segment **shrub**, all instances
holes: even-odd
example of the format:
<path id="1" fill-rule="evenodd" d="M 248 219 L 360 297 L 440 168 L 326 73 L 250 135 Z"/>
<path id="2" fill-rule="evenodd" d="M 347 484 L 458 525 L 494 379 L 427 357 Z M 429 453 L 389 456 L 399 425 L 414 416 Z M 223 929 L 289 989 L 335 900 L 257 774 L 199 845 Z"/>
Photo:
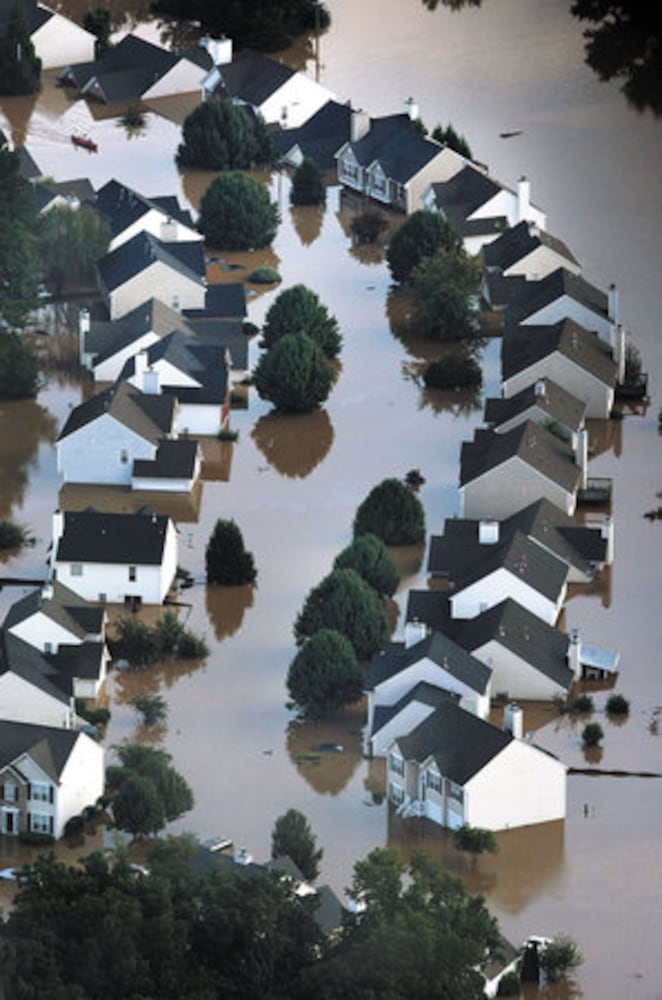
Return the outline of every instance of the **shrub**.
<path id="1" fill-rule="evenodd" d="M 625 715 L 629 714 L 630 704 L 628 700 L 624 698 L 621 694 L 613 693 L 608 698 L 606 704 L 606 710 L 609 715 Z"/>
<path id="2" fill-rule="evenodd" d="M 585 713 L 593 712 L 593 700 L 588 694 L 581 694 L 571 703 L 570 710 L 574 713 L 582 714 Z"/>
<path id="3" fill-rule="evenodd" d="M 167 610 L 159 619 L 155 625 L 153 632 L 157 653 L 159 658 L 175 655 L 177 650 L 178 643 L 184 630 L 183 626 L 174 612 Z"/>
<path id="4" fill-rule="evenodd" d="M 351 232 L 358 243 L 375 243 L 388 226 L 388 220 L 384 214 L 378 210 L 374 209 L 369 209 L 353 217 L 350 227 Z"/>
<path id="5" fill-rule="evenodd" d="M 26 845 L 42 847 L 46 845 L 51 845 L 55 843 L 55 839 L 52 835 L 44 833 L 32 831 L 24 831 L 18 834 L 18 838 L 19 842 Z"/>
<path id="6" fill-rule="evenodd" d="M 146 726 L 152 726 L 164 720 L 167 716 L 167 706 L 163 698 L 157 694 L 146 693 L 133 698 L 130 703 L 143 717 L 143 724 Z"/>
<path id="7" fill-rule="evenodd" d="M 583 960 L 574 941 L 568 935 L 558 934 L 540 953 L 540 966 L 546 977 L 551 982 L 556 982 L 565 976 L 567 972 L 581 964 Z"/>
<path id="8" fill-rule="evenodd" d="M 478 387 L 482 385 L 482 371 L 480 366 L 473 356 L 459 356 L 451 355 L 445 358 L 432 361 L 427 367 L 424 373 L 423 378 L 425 385 L 430 388 L 453 389 L 468 387 Z"/>
<path id="9" fill-rule="evenodd" d="M 116 625 L 118 635 L 109 642 L 111 653 L 114 659 L 126 659 L 132 667 L 139 668 L 146 667 L 154 663 L 158 658 L 157 645 L 153 631 L 141 620 L 122 615 Z"/>
<path id="10" fill-rule="evenodd" d="M 453 836 L 453 843 L 456 849 L 469 853 L 475 856 L 484 852 L 493 853 L 497 853 L 497 843 L 493 833 L 491 830 L 478 827 L 473 827 L 465 823 L 454 831 Z"/>
<path id="11" fill-rule="evenodd" d="M 264 266 L 256 268 L 250 272 L 247 278 L 248 281 L 257 284 L 273 284 L 281 282 L 281 277 L 276 269 L 268 266 Z M 256 333 L 259 329 L 256 327 L 252 332 Z"/>
<path id="12" fill-rule="evenodd" d="M 111 717 L 111 712 L 107 707 L 101 706 L 94 708 L 87 707 L 85 702 L 76 701 L 76 712 L 83 718 L 92 725 L 98 727 L 104 727 L 108 725 Z"/>
<path id="13" fill-rule="evenodd" d="M 197 636 L 186 629 L 180 637 L 177 649 L 177 656 L 182 659 L 200 659 L 206 657 L 210 651 L 204 638 Z"/>
<path id="14" fill-rule="evenodd" d="M 582 734 L 582 740 L 585 747 L 594 747 L 599 745 L 605 733 L 599 723 L 588 723 L 584 728 Z"/>
<path id="15" fill-rule="evenodd" d="M 64 837 L 79 837 L 85 832 L 85 818 L 79 814 L 70 817 L 65 824 L 64 829 Z"/>
<path id="16" fill-rule="evenodd" d="M 25 530 L 11 521 L 0 519 L 0 550 L 5 549 L 16 548 L 22 545 L 26 539 Z"/>
<path id="17" fill-rule="evenodd" d="M 520 996 L 521 990 L 521 984 L 519 975 L 513 970 L 507 972 L 500 978 L 496 995 L 500 997 L 516 997 Z"/>

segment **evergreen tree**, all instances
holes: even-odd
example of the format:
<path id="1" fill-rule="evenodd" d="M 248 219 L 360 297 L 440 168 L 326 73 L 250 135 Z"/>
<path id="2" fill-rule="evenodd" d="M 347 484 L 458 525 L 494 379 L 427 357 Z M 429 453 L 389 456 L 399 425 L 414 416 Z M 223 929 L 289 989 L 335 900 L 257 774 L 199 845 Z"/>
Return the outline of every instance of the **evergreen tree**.
<path id="1" fill-rule="evenodd" d="M 400 581 L 400 574 L 381 539 L 372 533 L 366 533 L 358 537 L 337 556 L 334 562 L 334 569 L 350 568 L 355 569 L 364 580 L 381 596 L 392 596 L 395 592 Z"/>
<path id="2" fill-rule="evenodd" d="M 214 170 L 240 170 L 271 161 L 273 151 L 271 141 L 263 120 L 246 109 L 229 101 L 209 100 L 199 105 L 185 119 L 182 131 L 183 142 L 179 145 L 176 156 L 177 166 Z"/>
<path id="3" fill-rule="evenodd" d="M 35 93 L 40 87 L 41 61 L 36 55 L 29 31 L 22 0 L 16 0 L 8 22 L 4 35 L 0 36 L 0 95 L 21 95 Z"/>
<path id="4" fill-rule="evenodd" d="M 326 188 L 323 171 L 314 160 L 305 156 L 301 163 L 294 171 L 290 193 L 290 200 L 292 205 L 324 205 L 326 201 Z"/>
<path id="5" fill-rule="evenodd" d="M 373 589 L 352 569 L 338 569 L 333 571 L 310 591 L 295 622 L 294 631 L 296 640 L 299 645 L 322 629 L 332 629 L 348 639 L 352 645 L 359 660 L 368 660 L 384 645 L 388 636 L 388 628 L 381 601 Z"/>
<path id="6" fill-rule="evenodd" d="M 462 250 L 462 241 L 450 222 L 438 212 L 427 210 L 419 210 L 410 215 L 395 231 L 389 241 L 386 258 L 394 282 L 407 282 L 418 265 L 427 258 L 434 257 L 440 253 L 453 254 Z"/>
<path id="7" fill-rule="evenodd" d="M 355 539 L 367 533 L 374 534 L 387 545 L 408 545 L 423 542 L 425 535 L 425 514 L 421 502 L 412 490 L 399 479 L 389 478 L 374 487 L 358 507 L 353 524 L 353 533 Z"/>
<path id="8" fill-rule="evenodd" d="M 466 158 L 470 160 L 473 158 L 471 149 L 465 137 L 459 134 L 450 123 L 445 128 L 438 124 L 432 132 L 431 136 L 439 143 L 448 147 Z"/>
<path id="9" fill-rule="evenodd" d="M 287 674 L 287 685 L 293 704 L 308 718 L 319 719 L 335 711 L 344 705 L 356 702 L 362 696 L 363 680 L 363 670 L 358 662 L 354 648 L 349 639 L 333 628 L 321 628 L 310 636 L 303 644 L 291 663 Z"/>
<path id="10" fill-rule="evenodd" d="M 0 331 L 0 399 L 16 399 L 33 397 L 37 395 L 39 384 L 39 367 L 37 358 L 33 349 L 18 333 Z M 2 238 L 0 233 L 0 244 Z"/>
<path id="11" fill-rule="evenodd" d="M 340 352 L 342 341 L 337 322 L 313 290 L 302 284 L 296 284 L 281 291 L 267 311 L 262 332 L 262 347 L 271 348 L 278 339 L 287 334 L 298 333 L 305 333 L 319 346 L 328 358 L 335 358 Z"/>
<path id="12" fill-rule="evenodd" d="M 313 882 L 319 874 L 319 865 L 324 851 L 316 846 L 316 839 L 305 816 L 296 809 L 289 809 L 286 813 L 277 818 L 272 832 L 271 849 L 271 858 L 275 859 L 282 856 L 288 856 L 296 865 L 307 880 Z"/>
<path id="13" fill-rule="evenodd" d="M 252 583 L 256 578 L 257 574 L 252 553 L 246 550 L 241 531 L 233 519 L 218 519 L 207 545 L 205 556 L 207 582 L 232 586 Z"/>
<path id="14" fill-rule="evenodd" d="M 262 354 L 254 370 L 253 381 L 260 397 L 273 403 L 277 410 L 285 412 L 307 412 L 315 409 L 327 400 L 333 381 L 333 368 L 318 345 L 306 333 L 290 333 L 278 339 L 274 346 Z"/>
<path id="15" fill-rule="evenodd" d="M 229 172 L 217 176 L 203 195 L 200 204 L 198 227 L 208 245 L 220 250 L 249 250 L 269 245 L 275 237 L 280 221 L 280 212 L 277 204 L 271 201 L 268 190 L 252 177 L 236 172 Z"/>
<path id="16" fill-rule="evenodd" d="M 479 335 L 478 306 L 480 292 L 481 274 L 479 264 L 463 252 L 436 256 L 425 260 L 415 269 L 410 278 L 410 287 L 416 322 L 421 333 L 429 337 L 441 340 L 475 339 Z"/>

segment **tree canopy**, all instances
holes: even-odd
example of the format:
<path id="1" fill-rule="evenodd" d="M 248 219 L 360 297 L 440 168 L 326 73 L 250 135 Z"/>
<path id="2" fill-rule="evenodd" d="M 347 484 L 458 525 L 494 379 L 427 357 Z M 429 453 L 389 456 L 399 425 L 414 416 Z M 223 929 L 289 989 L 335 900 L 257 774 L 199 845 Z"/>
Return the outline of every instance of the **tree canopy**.
<path id="1" fill-rule="evenodd" d="M 333 383 L 334 371 L 322 350 L 312 338 L 303 332 L 287 334 L 279 338 L 271 348 L 263 352 L 258 361 L 253 374 L 253 382 L 261 398 L 269 400 L 279 411 L 301 413 L 316 409 L 327 399 Z"/>
<path id="2" fill-rule="evenodd" d="M 266 348 L 272 347 L 278 339 L 287 334 L 303 332 L 313 339 L 328 358 L 335 358 L 341 350 L 342 341 L 337 322 L 313 290 L 302 284 L 296 284 L 281 291 L 267 311 L 262 331 L 262 345 Z"/>
<path id="3" fill-rule="evenodd" d="M 441 252 L 450 253 L 458 252 L 462 247 L 462 240 L 453 227 L 439 212 L 422 209 L 411 214 L 395 231 L 389 241 L 386 257 L 393 280 L 397 282 L 407 282 L 416 268 L 426 258 L 433 257 Z"/>
<path id="4" fill-rule="evenodd" d="M 220 250 L 249 250 L 270 245 L 275 236 L 280 222 L 280 212 L 277 204 L 271 200 L 268 190 L 254 178 L 239 172 L 220 173 L 212 182 L 201 198 L 198 228 L 209 245 Z"/>
<path id="5" fill-rule="evenodd" d="M 415 321 L 420 332 L 429 337 L 441 340 L 453 340 L 477 338 L 479 334 L 478 307 L 481 279 L 481 272 L 478 263 L 461 250 L 455 253 L 440 255 L 423 260 L 411 274 L 409 286 L 411 293 Z"/>
<path id="6" fill-rule="evenodd" d="M 338 555 L 334 562 L 334 569 L 353 568 L 376 591 L 378 595 L 391 597 L 395 592 L 400 581 L 400 575 L 382 540 L 376 535 L 368 532 L 359 536 Z"/>
<path id="7" fill-rule="evenodd" d="M 295 622 L 294 631 L 296 640 L 299 645 L 322 629 L 332 629 L 348 639 L 352 645 L 359 660 L 369 660 L 388 639 L 388 627 L 381 601 L 373 589 L 352 569 L 335 569 L 310 591 Z"/>
<path id="8" fill-rule="evenodd" d="M 326 188 L 323 171 L 314 160 L 305 156 L 302 161 L 294 171 L 290 193 L 290 202 L 294 205 L 324 205 L 326 201 Z"/>
<path id="9" fill-rule="evenodd" d="M 174 820 L 193 807 L 193 794 L 185 779 L 172 765 L 170 755 L 164 750 L 141 744 L 124 744 L 116 749 L 121 766 L 109 769 L 108 782 L 113 813 L 117 826 L 135 836 L 143 836 L 158 832 L 166 823 Z"/>
<path id="10" fill-rule="evenodd" d="M 38 246 L 43 280 L 55 295 L 61 295 L 65 289 L 96 288 L 95 264 L 108 250 L 111 239 L 110 225 L 90 206 L 84 205 L 77 209 L 65 205 L 52 207 L 40 221 L 38 232 Z"/>
<path id="11" fill-rule="evenodd" d="M 309 881 L 314 881 L 319 873 L 319 865 L 323 855 L 323 850 L 316 845 L 316 839 L 305 816 L 298 810 L 292 808 L 276 819 L 271 838 L 271 854 L 272 860 L 286 855 L 295 863 L 305 878 Z"/>
<path id="12" fill-rule="evenodd" d="M 27 341 L 17 333 L 0 331 L 0 399 L 10 399 L 31 398 L 37 395 L 39 384 L 39 365 L 35 352 Z"/>
<path id="13" fill-rule="evenodd" d="M 257 573 L 252 553 L 246 550 L 241 530 L 233 519 L 218 519 L 207 545 L 205 555 L 207 582 L 233 586 L 251 583 L 256 579 Z"/>
<path id="14" fill-rule="evenodd" d="M 178 166 L 214 170 L 239 170 L 270 162 L 273 152 L 271 140 L 263 119 L 244 108 L 229 101 L 210 100 L 200 104 L 185 119 L 182 130 L 182 142 L 177 148 L 176 159 Z"/>
<path id="15" fill-rule="evenodd" d="M 434 128 L 431 134 L 432 138 L 470 160 L 472 159 L 472 151 L 465 137 L 459 134 L 450 123 L 445 127 L 438 125 Z"/>
<path id="16" fill-rule="evenodd" d="M 306 639 L 290 665 L 287 677 L 287 687 L 293 703 L 307 718 L 321 719 L 344 705 L 353 703 L 360 699 L 363 689 L 363 672 L 350 639 L 336 630 L 322 627 Z"/>
<path id="17" fill-rule="evenodd" d="M 4 324 L 14 329 L 23 325 L 30 311 L 38 304 L 39 260 L 35 245 L 34 231 L 37 225 L 37 205 L 32 185 L 20 175 L 19 154 L 9 149 L 5 135 L 0 131 L 0 327 Z"/>
<path id="18" fill-rule="evenodd" d="M 0 66 L 3 70 L 0 74 L 0 95 L 21 95 L 35 93 L 40 87 L 41 60 L 37 57 L 26 20 L 23 0 L 16 0 L 5 29 L 4 33 L 0 35 Z"/>
<path id="19" fill-rule="evenodd" d="M 362 502 L 357 509 L 353 525 L 353 534 L 355 539 L 367 533 L 374 534 L 387 545 L 406 545 L 421 543 L 425 537 L 425 514 L 420 500 L 404 482 L 395 478 L 387 478 L 373 488 Z"/>

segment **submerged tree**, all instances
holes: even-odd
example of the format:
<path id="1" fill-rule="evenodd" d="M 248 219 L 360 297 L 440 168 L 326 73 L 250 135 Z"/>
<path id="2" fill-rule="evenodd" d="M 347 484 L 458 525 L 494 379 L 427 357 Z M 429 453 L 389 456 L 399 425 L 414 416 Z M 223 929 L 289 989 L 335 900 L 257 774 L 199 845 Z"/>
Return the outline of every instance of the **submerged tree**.
<path id="1" fill-rule="evenodd" d="M 341 707 L 359 700 L 363 692 L 363 671 L 358 661 L 353 645 L 347 637 L 333 628 L 323 627 L 311 635 L 303 644 L 291 663 L 287 674 L 287 687 L 293 704 L 288 707 L 296 707 L 309 719 L 320 719 Z"/>
<path id="2" fill-rule="evenodd" d="M 0 331 L 0 399 L 12 399 L 31 398 L 37 395 L 39 384 L 39 364 L 33 348 L 17 333 L 4 331 Z"/>
<path id="3" fill-rule="evenodd" d="M 448 254 L 459 252 L 462 247 L 462 240 L 452 225 L 441 213 L 423 209 L 413 213 L 398 227 L 390 238 L 387 250 L 387 261 L 393 280 L 397 282 L 406 282 L 421 262 L 442 252 Z"/>
<path id="4" fill-rule="evenodd" d="M 376 535 L 368 532 L 358 537 L 337 556 L 334 562 L 334 569 L 352 568 L 381 596 L 391 597 L 395 592 L 400 581 L 400 575 L 396 565 L 391 558 L 383 541 Z"/>
<path id="5" fill-rule="evenodd" d="M 396 478 L 387 478 L 374 487 L 358 507 L 353 524 L 353 533 L 355 539 L 368 533 L 376 535 L 387 545 L 408 545 L 423 542 L 425 535 L 425 515 L 421 501 L 406 484 Z"/>
<path id="6" fill-rule="evenodd" d="M 270 162 L 273 152 L 271 141 L 263 119 L 258 115 L 251 114 L 248 109 L 228 101 L 209 100 L 200 104 L 186 117 L 182 129 L 182 142 L 178 147 L 176 158 L 177 166 L 213 170 L 240 170 Z"/>
<path id="7" fill-rule="evenodd" d="M 290 193 L 290 202 L 294 205 L 324 205 L 326 201 L 326 188 L 323 171 L 314 160 L 305 156 L 302 161 L 294 171 Z"/>
<path id="8" fill-rule="evenodd" d="M 322 350 L 312 338 L 305 333 L 300 332 L 287 334 L 279 338 L 271 348 L 263 352 L 254 370 L 253 381 L 260 397 L 273 403 L 277 410 L 284 412 L 303 413 L 316 409 L 328 398 L 333 382 L 334 371 Z"/>
<path id="9" fill-rule="evenodd" d="M 271 348 L 277 340 L 287 334 L 304 332 L 317 344 L 328 358 L 335 358 L 340 351 L 342 341 L 337 322 L 313 290 L 299 283 L 282 290 L 268 309 L 262 331 L 262 347 Z"/>
<path id="10" fill-rule="evenodd" d="M 319 867 L 323 854 L 323 849 L 317 848 L 316 839 L 305 816 L 296 809 L 291 808 L 284 814 L 278 817 L 273 828 L 271 838 L 271 858 L 275 859 L 287 855 L 296 865 L 308 881 L 314 881 L 319 873 Z"/>
<path id="11" fill-rule="evenodd" d="M 280 212 L 277 204 L 271 200 L 268 190 L 254 178 L 239 172 L 222 173 L 214 179 L 201 198 L 198 228 L 203 235 L 207 244 L 220 250 L 250 250 L 270 245 L 275 236 L 280 222 Z"/>
<path id="12" fill-rule="evenodd" d="M 235 586 L 252 583 L 256 579 L 257 573 L 252 553 L 246 550 L 241 530 L 233 519 L 218 519 L 207 545 L 205 556 L 207 583 Z"/>
<path id="13" fill-rule="evenodd" d="M 0 95 L 21 95 L 35 93 L 40 88 L 41 59 L 37 57 L 26 18 L 23 0 L 16 0 L 3 33 L 0 37 Z"/>
<path id="14" fill-rule="evenodd" d="M 48 212 L 40 223 L 38 231 L 38 243 L 43 279 L 57 297 L 65 290 L 96 287 L 95 263 L 108 251 L 111 240 L 110 226 L 92 206 L 84 205 L 77 209 L 67 206 L 55 206 Z"/>
<path id="15" fill-rule="evenodd" d="M 417 328 L 426 336 L 442 340 L 475 339 L 479 334 L 478 314 L 481 274 L 479 264 L 462 251 L 451 254 L 440 255 L 423 260 L 411 275 L 410 286 Z"/>
<path id="16" fill-rule="evenodd" d="M 299 645 L 322 629 L 334 629 L 350 641 L 359 660 L 368 660 L 385 643 L 388 636 L 388 628 L 381 600 L 370 586 L 352 569 L 335 569 L 310 591 L 295 622 L 294 631 L 296 640 Z"/>

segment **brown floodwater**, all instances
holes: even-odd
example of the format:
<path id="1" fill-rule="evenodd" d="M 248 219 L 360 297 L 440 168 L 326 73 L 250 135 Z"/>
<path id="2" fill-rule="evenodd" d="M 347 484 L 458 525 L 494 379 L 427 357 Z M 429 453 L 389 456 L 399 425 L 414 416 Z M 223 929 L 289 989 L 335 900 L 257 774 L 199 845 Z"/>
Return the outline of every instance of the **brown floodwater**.
<path id="1" fill-rule="evenodd" d="M 579 773 L 569 775 L 567 821 L 498 834 L 499 853 L 470 866 L 453 851 L 448 835 L 427 823 L 394 819 L 383 802 L 383 766 L 361 758 L 362 705 L 322 724 L 295 725 L 286 705 L 285 673 L 295 651 L 291 627 L 308 591 L 330 570 L 335 555 L 349 542 L 354 511 L 371 487 L 384 478 L 420 469 L 428 533 L 442 531 L 444 518 L 457 514 L 458 450 L 480 422 L 485 396 L 499 392 L 499 341 L 488 341 L 482 353 L 485 383 L 480 394 L 426 392 L 420 384 L 421 365 L 434 350 L 407 327 L 407 303 L 391 289 L 381 250 L 352 246 L 348 228 L 354 204 L 331 186 L 325 212 L 291 210 L 286 175 L 262 176 L 280 205 L 283 221 L 270 251 L 228 257 L 210 266 L 210 280 L 238 280 L 262 262 L 278 267 L 285 287 L 299 281 L 311 286 L 337 317 L 344 337 L 339 377 L 325 408 L 309 417 L 278 417 L 255 395 L 231 416 L 238 442 L 206 442 L 206 480 L 193 498 L 167 498 L 69 486 L 60 492 L 53 441 L 67 414 L 88 391 L 81 381 L 52 377 L 35 402 L 0 405 L 0 514 L 27 524 L 36 545 L 3 560 L 2 573 L 28 579 L 43 574 L 53 508 L 96 505 L 131 511 L 147 500 L 175 518 L 180 528 L 180 564 L 194 575 L 194 586 L 182 592 L 182 621 L 206 638 L 211 652 L 203 662 L 160 665 L 145 673 L 112 675 L 106 695 L 112 710 L 106 746 L 128 739 L 154 740 L 167 749 L 195 792 L 195 808 L 171 829 L 231 837 L 259 859 L 268 855 L 273 820 L 291 806 L 306 813 L 324 851 L 322 877 L 340 893 L 350 881 L 353 862 L 377 845 L 390 844 L 406 857 L 421 847 L 486 896 L 507 937 L 517 943 L 528 933 L 570 932 L 586 958 L 576 977 L 578 995 L 596 999 L 662 998 L 662 955 L 658 946 L 662 873 L 662 781 L 636 775 L 662 772 L 662 684 L 659 663 L 662 524 L 642 516 L 660 503 L 662 440 L 657 429 L 662 361 L 657 295 L 662 243 L 662 205 L 659 194 L 662 123 L 630 110 L 616 87 L 600 83 L 583 63 L 580 26 L 569 17 L 565 0 L 488 0 L 480 10 L 427 12 L 420 0 L 365 0 L 359 5 L 330 0 L 334 28 L 320 39 L 320 79 L 340 97 L 379 115 L 398 111 L 412 94 L 428 126 L 452 121 L 496 178 L 512 185 L 524 173 L 532 180 L 532 200 L 547 211 L 549 231 L 565 240 L 595 284 L 618 283 L 622 317 L 651 375 L 651 404 L 590 429 L 592 475 L 614 477 L 615 565 L 593 588 L 574 588 L 563 619 L 590 641 L 621 650 L 616 688 L 632 702 L 628 719 L 619 725 L 603 715 L 608 690 L 593 691 L 595 712 L 605 731 L 602 753 L 588 761 L 581 746 L 582 719 L 558 715 L 551 706 L 528 705 L 524 726 Z M 173 101 L 148 111 L 144 130 L 130 135 L 116 118 L 122 109 L 93 109 L 53 84 L 51 73 L 37 98 L 0 100 L 0 127 L 27 147 L 44 172 L 59 180 L 88 176 L 96 187 L 114 176 L 146 194 L 175 194 L 195 209 L 212 174 L 177 172 L 173 158 L 183 116 L 196 101 Z M 259 568 L 256 586 L 234 590 L 204 586 L 205 544 L 218 517 L 235 517 Z M 424 550 L 397 552 L 403 580 L 395 599 L 399 631 L 408 588 L 427 586 Z M 140 691 L 160 692 L 168 704 L 167 724 L 152 733 L 142 727 L 129 701 Z M 278 290 L 249 285 L 249 320 L 259 325 Z M 73 129 L 86 131 L 100 144 L 98 155 L 73 148 L 68 137 Z M 19 586 L 0 592 L 0 613 L 24 591 Z M 306 48 L 288 54 L 296 65 L 306 65 Z M 522 131 L 507 141 L 498 137 L 505 129 Z M 598 776 L 598 771 L 632 772 L 630 776 Z M 254 337 L 250 362 L 260 354 Z"/>

